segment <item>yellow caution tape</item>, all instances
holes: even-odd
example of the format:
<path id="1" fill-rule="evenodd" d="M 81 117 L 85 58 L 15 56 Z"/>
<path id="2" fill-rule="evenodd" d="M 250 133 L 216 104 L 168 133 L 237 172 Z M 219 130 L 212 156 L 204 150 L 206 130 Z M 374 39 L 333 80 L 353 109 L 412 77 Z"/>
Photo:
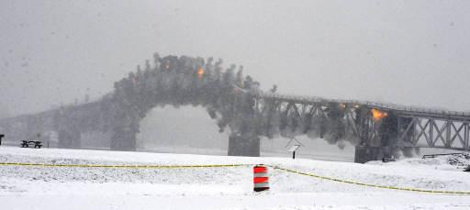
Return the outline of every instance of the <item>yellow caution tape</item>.
<path id="1" fill-rule="evenodd" d="M 0 163 L 0 166 L 20 166 L 43 167 L 70 167 L 93 168 L 113 168 L 148 169 L 173 169 L 196 168 L 216 168 L 233 167 L 237 167 L 257 165 L 262 165 L 260 164 L 223 164 L 201 165 L 103 165 L 81 164 L 55 164 L 33 163 Z M 454 191 L 432 190 L 413 188 L 408 188 L 389 186 L 369 184 L 361 182 L 353 181 L 330 177 L 317 175 L 312 173 L 308 173 L 284 168 L 278 166 L 266 165 L 274 169 L 276 169 L 291 173 L 312 177 L 320 179 L 342 183 L 357 185 L 361 186 L 395 190 L 404 191 L 418 192 L 425 193 L 446 194 L 461 195 L 470 195 L 470 191 Z"/>
<path id="2" fill-rule="evenodd" d="M 424 189 L 412 188 L 407 188 L 390 186 L 378 185 L 370 184 L 354 181 L 346 180 L 330 177 L 317 175 L 312 173 L 308 173 L 294 170 L 284 168 L 276 166 L 268 166 L 274 169 L 277 169 L 291 173 L 307 176 L 308 176 L 320 179 L 326 180 L 343 183 L 356 185 L 370 187 L 385 189 L 389 189 L 403 191 L 419 192 L 424 193 L 446 194 L 461 195 L 470 195 L 470 191 L 455 191 L 433 190 Z"/>
<path id="3" fill-rule="evenodd" d="M 150 169 L 171 169 L 194 168 L 211 168 L 234 167 L 249 166 L 252 164 L 228 164 L 224 165 L 220 164 L 219 165 L 215 164 L 211 165 L 102 165 L 80 164 L 55 164 L 33 163 L 0 163 L 0 166 L 21 166 L 44 167 L 66 167 L 99 168 L 127 168 Z"/>

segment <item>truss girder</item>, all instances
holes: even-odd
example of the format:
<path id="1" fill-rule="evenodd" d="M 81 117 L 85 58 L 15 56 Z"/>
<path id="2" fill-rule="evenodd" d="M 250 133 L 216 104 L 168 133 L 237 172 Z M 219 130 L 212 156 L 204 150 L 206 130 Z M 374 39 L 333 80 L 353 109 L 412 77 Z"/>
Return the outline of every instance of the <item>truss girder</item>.
<path id="1" fill-rule="evenodd" d="M 466 120 L 459 118 L 450 118 L 436 117 L 436 113 L 433 113 L 428 116 L 421 112 L 416 115 L 412 115 L 410 111 L 405 112 L 397 112 L 398 124 L 398 141 L 408 142 L 407 145 L 412 145 L 418 147 L 445 148 L 463 150 L 470 150 L 469 142 L 470 136 L 470 119 Z M 284 118 L 287 127 L 293 124 L 302 129 L 304 134 L 313 126 L 311 125 L 313 117 L 320 117 L 328 119 L 329 115 L 328 104 L 332 101 L 317 100 L 307 101 L 309 100 L 292 99 L 284 97 L 278 97 L 271 96 L 257 98 L 258 102 L 256 108 L 262 116 L 266 117 L 265 121 L 271 120 L 273 115 L 278 115 Z M 374 141 L 380 137 L 378 127 L 381 124 L 373 120 L 371 116 L 367 116 L 360 119 L 357 109 L 360 106 L 369 109 L 381 107 L 363 105 L 352 102 L 350 103 L 342 103 L 343 109 L 343 118 L 346 130 L 363 141 Z M 393 112 L 393 110 L 385 109 L 386 111 Z"/>
<path id="2" fill-rule="evenodd" d="M 406 137 L 410 137 L 410 143 L 417 147 L 444 148 L 462 150 L 470 150 L 469 146 L 470 126 L 469 122 L 449 119 L 445 120 L 441 120 L 433 118 L 413 117 L 405 116 L 407 117 L 400 117 L 409 121 L 406 125 L 403 125 L 402 130 L 399 130 L 399 140 L 404 141 Z"/>

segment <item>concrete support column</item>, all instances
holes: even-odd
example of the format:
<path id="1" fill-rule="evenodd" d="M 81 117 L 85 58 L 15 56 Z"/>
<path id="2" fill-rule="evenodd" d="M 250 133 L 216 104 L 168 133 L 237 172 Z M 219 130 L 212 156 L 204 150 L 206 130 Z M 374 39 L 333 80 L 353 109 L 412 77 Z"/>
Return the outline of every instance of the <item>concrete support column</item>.
<path id="1" fill-rule="evenodd" d="M 382 148 L 378 147 L 374 147 L 363 145 L 359 145 L 355 147 L 355 155 L 354 162 L 357 163 L 365 163 L 369 161 L 381 160 L 383 157 L 383 153 Z"/>
<path id="2" fill-rule="evenodd" d="M 71 129 L 67 129 L 69 130 L 60 130 L 58 134 L 59 143 L 58 144 L 59 148 L 81 148 L 81 134 L 79 131 Z"/>
<path id="3" fill-rule="evenodd" d="M 228 155 L 231 156 L 240 156 L 259 157 L 260 155 L 260 141 L 259 137 L 251 135 L 231 135 L 229 138 L 229 142 Z"/>
<path id="4" fill-rule="evenodd" d="M 136 149 L 136 136 L 134 132 L 126 131 L 123 129 L 118 129 L 116 130 L 115 130 L 111 137 L 111 144 L 110 148 L 111 150 L 124 151 L 135 151 Z"/>

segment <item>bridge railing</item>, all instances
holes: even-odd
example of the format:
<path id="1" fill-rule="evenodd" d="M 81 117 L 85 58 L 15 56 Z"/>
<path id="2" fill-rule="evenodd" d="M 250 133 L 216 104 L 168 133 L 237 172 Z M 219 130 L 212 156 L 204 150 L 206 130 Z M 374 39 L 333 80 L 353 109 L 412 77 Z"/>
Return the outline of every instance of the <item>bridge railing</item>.
<path id="1" fill-rule="evenodd" d="M 263 92 L 259 92 L 259 96 L 262 97 L 273 98 L 281 100 L 287 100 L 294 101 L 300 103 L 325 103 L 332 102 L 350 104 L 354 104 L 376 108 L 381 109 L 397 111 L 407 115 L 416 115 L 434 117 L 438 118 L 447 119 L 457 118 L 462 121 L 470 121 L 470 112 L 462 112 L 443 110 L 425 108 L 417 107 L 406 106 L 389 103 L 384 103 L 367 101 L 351 100 L 326 99 L 321 97 L 299 96 L 282 95 L 277 93 Z"/>

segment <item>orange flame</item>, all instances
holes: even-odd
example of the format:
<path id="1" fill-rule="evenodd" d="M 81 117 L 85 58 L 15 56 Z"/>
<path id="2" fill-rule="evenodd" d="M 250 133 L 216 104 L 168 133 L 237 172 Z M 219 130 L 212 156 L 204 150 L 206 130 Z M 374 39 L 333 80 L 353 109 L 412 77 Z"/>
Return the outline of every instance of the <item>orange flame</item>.
<path id="1" fill-rule="evenodd" d="M 201 80 L 204 74 L 205 73 L 203 68 L 201 68 L 203 67 L 199 68 L 197 72 L 199 80 L 200 78 Z"/>
<path id="2" fill-rule="evenodd" d="M 372 109 L 371 111 L 374 119 L 375 121 L 379 121 L 388 116 L 388 113 L 386 112 L 381 111 L 376 109 Z"/>

